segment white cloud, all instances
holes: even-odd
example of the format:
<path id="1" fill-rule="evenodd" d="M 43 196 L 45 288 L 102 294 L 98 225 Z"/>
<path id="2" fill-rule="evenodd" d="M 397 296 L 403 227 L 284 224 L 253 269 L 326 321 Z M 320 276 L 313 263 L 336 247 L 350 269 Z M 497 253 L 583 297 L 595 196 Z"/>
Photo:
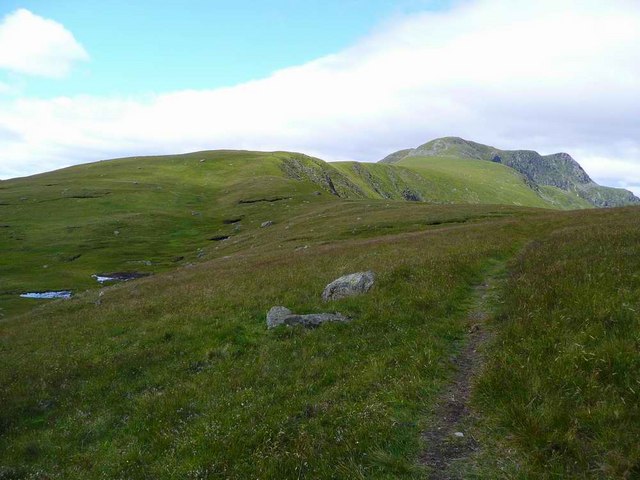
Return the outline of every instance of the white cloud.
<path id="1" fill-rule="evenodd" d="M 344 51 L 299 66 L 281 70 L 264 79 L 224 89 L 173 92 L 141 98 L 99 98 L 82 96 L 47 100 L 17 99 L 0 106 L 0 127 L 10 128 L 18 135 L 0 142 L 0 178 L 113 156 L 179 152 L 213 148 L 280 149 L 303 151 L 329 160 L 346 159 L 374 161 L 397 149 L 411 147 L 439 136 L 455 135 L 504 148 L 530 148 L 546 153 L 568 151 L 598 180 L 614 185 L 638 185 L 637 173 L 640 169 L 640 123 L 637 118 L 640 103 L 640 4 L 635 0 L 592 1 L 588 0 L 480 0 L 462 3 L 446 12 L 417 14 L 397 20 Z"/>
<path id="2" fill-rule="evenodd" d="M 62 25 L 54 21 L 40 17 L 25 9 L 20 9 L 4 17 L 0 25 L 0 68 L 15 72 L 33 75 L 57 78 L 65 76 L 74 62 L 86 60 L 89 58 L 87 53 L 70 32 Z"/>

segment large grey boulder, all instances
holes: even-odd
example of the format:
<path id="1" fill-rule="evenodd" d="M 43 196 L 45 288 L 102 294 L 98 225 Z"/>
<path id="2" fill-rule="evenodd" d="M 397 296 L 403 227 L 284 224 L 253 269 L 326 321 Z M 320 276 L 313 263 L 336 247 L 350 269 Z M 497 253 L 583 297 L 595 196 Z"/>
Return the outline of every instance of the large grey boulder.
<path id="1" fill-rule="evenodd" d="M 372 287 L 375 281 L 375 274 L 371 271 L 359 272 L 343 276 L 333 281 L 326 286 L 322 294 L 322 299 L 325 301 L 336 300 L 365 293 Z"/>
<path id="2" fill-rule="evenodd" d="M 291 326 L 296 325 L 301 325 L 308 328 L 314 328 L 326 322 L 348 322 L 350 319 L 339 313 L 323 313 L 302 315 L 294 314 L 287 308 L 280 306 L 273 306 L 267 314 L 267 328 L 273 328 L 282 324 Z"/>

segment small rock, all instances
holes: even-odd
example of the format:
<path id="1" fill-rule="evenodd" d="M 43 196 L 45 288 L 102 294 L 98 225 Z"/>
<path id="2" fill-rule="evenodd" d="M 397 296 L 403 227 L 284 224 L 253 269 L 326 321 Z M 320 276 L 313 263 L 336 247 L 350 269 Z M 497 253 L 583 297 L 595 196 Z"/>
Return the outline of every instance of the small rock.
<path id="1" fill-rule="evenodd" d="M 365 293 L 372 287 L 375 281 L 375 274 L 371 271 L 361 272 L 346 275 L 335 280 L 326 286 L 322 294 L 322 299 L 325 301 L 336 300 Z"/>
<path id="2" fill-rule="evenodd" d="M 308 328 L 313 328 L 317 327 L 323 323 L 330 322 L 348 322 L 349 318 L 339 313 L 322 313 L 301 315 L 295 314 L 285 307 L 280 306 L 276 306 L 271 308 L 267 314 L 267 328 L 273 328 L 279 325 L 286 325 L 290 326 L 297 325 L 301 325 Z"/>
<path id="3" fill-rule="evenodd" d="M 284 323 L 286 317 L 292 314 L 290 310 L 284 307 L 280 306 L 273 306 L 267 314 L 267 327 L 272 328 L 279 325 Z"/>
<path id="4" fill-rule="evenodd" d="M 205 161 L 205 159 L 200 159 L 199 161 L 200 163 L 204 163 Z"/>
<path id="5" fill-rule="evenodd" d="M 98 297 L 95 302 L 96 307 L 97 306 L 101 305 L 102 301 L 102 296 L 103 298 L 104 292 L 102 291 L 100 291 L 98 295 Z"/>
<path id="6" fill-rule="evenodd" d="M 463 432 L 456 432 L 455 431 L 454 436 L 461 438 L 465 437 Z"/>
<path id="7" fill-rule="evenodd" d="M 266 221 L 261 224 L 261 228 L 269 227 L 273 225 L 273 221 Z"/>
<path id="8" fill-rule="evenodd" d="M 113 232 L 115 236 L 117 236 L 121 233 L 117 230 L 116 230 Z"/>
<path id="9" fill-rule="evenodd" d="M 321 194 L 321 192 L 319 191 L 315 191 L 314 190 L 313 195 L 318 196 L 322 195 Z"/>
<path id="10" fill-rule="evenodd" d="M 318 314 L 297 315 L 293 314 L 286 317 L 284 323 L 287 325 L 301 325 L 308 328 L 314 328 L 326 322 L 348 322 L 350 319 L 339 313 L 320 313 Z"/>

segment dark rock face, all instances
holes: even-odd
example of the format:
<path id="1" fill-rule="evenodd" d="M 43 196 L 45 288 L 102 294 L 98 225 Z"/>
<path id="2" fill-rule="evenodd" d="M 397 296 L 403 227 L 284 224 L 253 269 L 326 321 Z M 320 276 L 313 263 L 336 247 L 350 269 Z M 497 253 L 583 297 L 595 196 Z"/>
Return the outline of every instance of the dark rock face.
<path id="1" fill-rule="evenodd" d="M 292 313 L 287 307 L 277 306 L 273 306 L 267 314 L 267 328 L 273 328 L 280 325 L 287 325 L 292 326 L 297 325 L 301 325 L 307 328 L 314 328 L 319 326 L 323 323 L 330 322 L 348 322 L 349 318 L 339 313 L 322 313 L 301 315 Z"/>
<path id="2" fill-rule="evenodd" d="M 501 155 L 501 163 L 510 167 L 521 173 L 529 180 L 539 185 L 543 185 L 554 186 L 566 190 L 572 189 L 578 185 L 584 184 L 593 183 L 589 177 L 579 164 L 569 155 L 565 153 L 543 156 L 533 151 L 504 151 Z"/>
<path id="3" fill-rule="evenodd" d="M 247 199 L 241 200 L 237 203 L 240 204 L 251 204 L 263 202 L 270 203 L 286 200 L 290 200 L 292 198 L 290 197 L 270 197 L 272 198 L 267 198 Z"/>
<path id="4" fill-rule="evenodd" d="M 335 280 L 326 286 L 321 297 L 324 301 L 337 300 L 348 297 L 359 295 L 368 292 L 375 282 L 375 274 L 371 271 L 361 272 L 346 275 Z"/>
<path id="5" fill-rule="evenodd" d="M 418 202 L 422 201 L 422 199 L 419 193 L 409 190 L 403 190 L 402 192 L 402 196 L 405 200 L 410 201 Z"/>

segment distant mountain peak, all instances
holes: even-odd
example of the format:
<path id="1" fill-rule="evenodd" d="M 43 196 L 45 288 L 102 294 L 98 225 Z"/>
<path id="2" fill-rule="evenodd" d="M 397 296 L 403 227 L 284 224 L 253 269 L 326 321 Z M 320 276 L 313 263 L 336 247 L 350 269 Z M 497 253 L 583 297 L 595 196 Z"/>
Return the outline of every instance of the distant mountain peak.
<path id="1" fill-rule="evenodd" d="M 607 207 L 640 204 L 640 200 L 627 190 L 601 186 L 595 183 L 581 166 L 570 154 L 563 152 L 544 156 L 533 150 L 502 150 L 458 137 L 442 137 L 430 141 L 416 148 L 403 150 L 390 154 L 379 162 L 384 163 L 398 163 L 408 157 L 445 157 L 473 159 L 503 164 L 519 172 L 533 188 L 548 186 L 575 193 L 598 207 Z"/>

